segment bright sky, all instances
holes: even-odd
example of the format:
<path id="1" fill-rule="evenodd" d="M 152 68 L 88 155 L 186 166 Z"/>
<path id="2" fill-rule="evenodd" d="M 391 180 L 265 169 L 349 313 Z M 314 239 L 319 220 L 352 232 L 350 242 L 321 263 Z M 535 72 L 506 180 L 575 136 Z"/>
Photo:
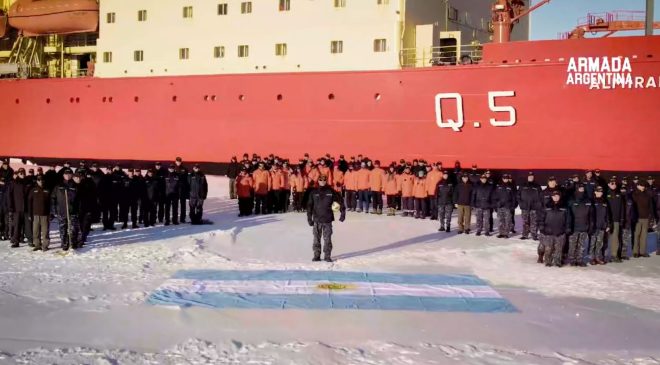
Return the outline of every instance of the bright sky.
<path id="1" fill-rule="evenodd" d="M 530 38 L 533 40 L 542 39 L 557 39 L 558 34 L 572 30 L 577 24 L 578 19 L 584 17 L 590 12 L 595 13 L 616 10 L 645 10 L 646 0 L 552 0 L 551 2 L 532 13 Z M 654 17 L 656 21 L 660 20 L 660 1 L 656 0 L 655 5 Z M 622 32 L 621 35 L 643 34 L 643 32 Z M 532 0 L 532 4 L 536 4 L 541 0 Z M 660 34 L 660 30 L 655 30 L 656 35 Z"/>

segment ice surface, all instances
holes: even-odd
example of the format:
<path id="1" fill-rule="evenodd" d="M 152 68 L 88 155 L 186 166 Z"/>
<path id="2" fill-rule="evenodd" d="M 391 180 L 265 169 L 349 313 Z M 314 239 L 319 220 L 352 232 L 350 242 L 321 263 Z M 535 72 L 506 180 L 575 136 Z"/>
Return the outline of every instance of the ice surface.
<path id="1" fill-rule="evenodd" d="M 344 223 L 335 222 L 334 248 L 335 263 L 311 263 L 311 232 L 302 214 L 270 215 L 237 219 L 236 203 L 227 199 L 227 179 L 209 176 L 210 192 L 204 215 L 215 224 L 199 226 L 184 225 L 111 232 L 93 231 L 88 248 L 62 257 L 57 251 L 33 253 L 26 248 L 10 249 L 7 242 L 0 243 L 0 364 L 133 364 L 191 364 L 240 363 L 263 364 L 526 364 L 658 364 L 660 357 L 660 256 L 588 268 L 547 268 L 536 263 L 536 242 L 437 233 L 437 222 L 350 213 Z M 329 270 L 396 273 L 473 274 L 486 281 L 521 312 L 491 314 L 358 311 L 304 311 L 183 309 L 152 306 L 144 303 L 148 295 L 179 271 L 197 269 L 236 270 Z M 51 228 L 52 248 L 60 245 L 53 224 Z"/>

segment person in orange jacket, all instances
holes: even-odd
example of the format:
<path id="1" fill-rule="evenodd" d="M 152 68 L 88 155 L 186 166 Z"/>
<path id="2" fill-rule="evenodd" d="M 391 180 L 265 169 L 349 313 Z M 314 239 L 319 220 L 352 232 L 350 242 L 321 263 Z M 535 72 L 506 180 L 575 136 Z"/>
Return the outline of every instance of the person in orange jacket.
<path id="1" fill-rule="evenodd" d="M 414 193 L 415 201 L 414 199 L 415 215 L 415 219 L 425 219 L 426 203 L 428 196 L 427 187 L 426 174 L 424 170 L 419 170 L 418 175 L 414 182 Z"/>
<path id="2" fill-rule="evenodd" d="M 365 162 L 361 162 L 361 167 L 356 173 L 358 182 L 357 186 L 358 192 L 358 206 L 357 211 L 358 213 L 363 212 L 368 213 L 370 204 L 370 185 L 369 180 L 371 171 L 367 168 L 367 164 Z"/>
<path id="3" fill-rule="evenodd" d="M 239 216 L 240 217 L 248 216 L 252 214 L 252 210 L 254 202 L 254 182 L 252 178 L 245 169 L 242 169 L 239 174 L 235 181 L 235 190 L 238 198 Z"/>
<path id="4" fill-rule="evenodd" d="M 396 173 L 395 166 L 391 165 L 388 170 L 385 176 L 384 189 L 387 198 L 387 202 L 388 216 L 395 216 L 397 202 L 396 199 L 400 192 L 399 188 L 400 186 L 399 181 L 401 176 Z"/>
<path id="5" fill-rule="evenodd" d="M 385 177 L 385 173 L 380 166 L 380 160 L 375 160 L 373 169 L 370 171 L 369 180 L 370 188 L 371 192 L 372 206 L 372 214 L 382 214 L 383 204 L 382 194 L 384 190 Z"/>
<path id="6" fill-rule="evenodd" d="M 289 178 L 291 189 L 293 196 L 293 208 L 295 212 L 300 212 L 304 211 L 302 203 L 304 193 L 307 188 L 306 177 L 302 173 L 299 168 L 295 168 Z"/>
<path id="7" fill-rule="evenodd" d="M 400 180 L 399 182 L 400 186 L 399 191 L 401 191 L 402 203 L 403 217 L 407 216 L 414 217 L 414 189 L 415 177 L 411 173 L 411 166 L 406 166 L 402 175 L 400 175 Z"/>
<path id="8" fill-rule="evenodd" d="M 272 181 L 270 173 L 265 169 L 265 162 L 259 162 L 257 170 L 254 171 L 252 176 L 254 181 L 253 185 L 255 197 L 255 214 L 268 214 L 268 208 L 267 201 L 268 193 L 272 188 Z"/>
<path id="9" fill-rule="evenodd" d="M 354 169 L 354 165 L 349 163 L 348 170 L 344 175 L 345 197 L 345 204 L 348 211 L 355 211 L 357 206 L 357 173 Z"/>
<path id="10" fill-rule="evenodd" d="M 303 202 L 302 200 L 303 207 L 306 207 L 308 202 L 308 197 L 311 190 L 318 186 L 318 180 L 320 176 L 321 176 L 317 166 L 316 167 L 311 160 L 307 162 L 306 171 L 307 171 L 306 175 L 308 185 L 303 196 Z"/>
<path id="11" fill-rule="evenodd" d="M 271 176 L 271 189 L 269 192 L 269 211 L 272 213 L 282 213 L 283 206 L 282 195 L 281 191 L 284 187 L 284 174 L 283 174 L 279 164 L 273 164 L 270 172 Z"/>
<path id="12" fill-rule="evenodd" d="M 307 164 L 306 169 L 306 175 L 308 179 L 310 188 L 316 187 L 318 184 L 318 179 L 321 175 L 317 166 L 315 166 L 313 162 L 309 161 Z"/>
<path id="13" fill-rule="evenodd" d="M 329 160 L 324 159 L 320 159 L 318 162 L 318 167 L 317 167 L 319 174 L 319 176 L 322 175 L 326 176 L 328 186 L 333 187 L 333 182 L 334 182 L 332 169 L 328 166 L 327 167 L 328 161 Z"/>
<path id="14" fill-rule="evenodd" d="M 427 186 L 427 191 L 428 195 L 427 204 L 428 209 L 431 220 L 438 220 L 438 210 L 436 194 L 437 187 L 438 183 L 442 180 L 442 174 L 441 170 L 439 166 L 434 164 L 430 169 L 426 178 Z"/>
<path id="15" fill-rule="evenodd" d="M 337 191 L 342 197 L 342 199 L 345 195 L 344 190 L 344 178 L 345 174 L 340 170 L 339 170 L 337 166 L 333 171 L 334 187 L 335 191 Z"/>

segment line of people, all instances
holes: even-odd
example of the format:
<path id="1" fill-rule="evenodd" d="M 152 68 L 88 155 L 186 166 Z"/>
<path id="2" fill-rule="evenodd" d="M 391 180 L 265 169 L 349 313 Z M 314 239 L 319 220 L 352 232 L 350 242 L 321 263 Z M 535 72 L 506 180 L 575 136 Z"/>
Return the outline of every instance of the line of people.
<path id="1" fill-rule="evenodd" d="M 0 166 L 0 240 L 11 240 L 11 247 L 19 247 L 20 243 L 27 241 L 32 250 L 48 250 L 50 242 L 48 228 L 53 218 L 57 220 L 63 250 L 80 248 L 86 243 L 93 223 L 103 223 L 103 230 L 116 230 L 115 223 L 120 221 L 122 229 L 127 229 L 130 215 L 131 228 L 155 226 L 157 221 L 166 225 L 184 223 L 186 219 L 186 205 L 190 210 L 189 218 L 192 224 L 202 224 L 203 205 L 209 191 L 206 176 L 201 171 L 199 165 L 195 165 L 189 174 L 180 157 L 165 170 L 159 162 L 144 175 L 140 169 L 122 169 L 119 165 L 109 166 L 106 173 L 95 163 L 88 168 L 83 161 L 75 171 L 67 161 L 57 172 L 54 167 L 44 172 L 43 168 L 25 170 L 21 168 L 15 171 L 10 167 L 8 160 L 3 160 Z"/>
<path id="2" fill-rule="evenodd" d="M 238 198 L 239 216 L 270 213 L 301 212 L 305 210 L 308 192 L 318 186 L 319 176 L 325 176 L 329 185 L 343 197 L 346 210 L 351 211 L 394 216 L 398 210 L 405 217 L 439 220 L 439 231 L 450 232 L 452 215 L 457 210 L 458 234 L 471 234 L 472 214 L 476 219 L 476 234 L 489 236 L 496 229 L 498 238 L 508 238 L 515 233 L 515 211 L 519 207 L 523 223 L 521 239 L 539 240 L 538 261 L 550 266 L 568 264 L 584 266 L 583 251 L 588 247 L 591 264 L 603 264 L 607 261 L 620 262 L 627 259 L 630 248 L 634 257 L 647 257 L 647 235 L 654 228 L 660 230 L 657 224 L 660 213 L 660 189 L 655 187 L 653 176 L 644 181 L 635 176 L 630 183 L 626 176 L 620 181 L 614 176 L 607 182 L 599 170 L 585 172 L 583 177 L 575 175 L 560 185 L 554 177 L 549 178 L 545 187 L 537 183 L 533 172 L 528 173 L 527 182 L 517 185 L 510 174 L 503 174 L 500 179 L 495 179 L 489 170 L 479 171 L 475 164 L 471 170 L 463 170 L 457 161 L 452 170 L 444 170 L 441 162 L 429 164 L 422 160 L 394 162 L 382 169 L 380 162 L 362 156 L 352 157 L 347 161 L 342 154 L 336 161 L 330 154 L 313 161 L 307 154 L 295 164 L 272 155 L 263 158 L 255 154 L 251 158 L 246 153 L 240 162 L 233 156 L 228 172 L 231 199 Z M 562 236 L 556 232 L 563 223 Z M 565 215 L 562 221 L 558 219 L 559 212 Z M 606 247 L 610 252 L 606 258 Z"/>

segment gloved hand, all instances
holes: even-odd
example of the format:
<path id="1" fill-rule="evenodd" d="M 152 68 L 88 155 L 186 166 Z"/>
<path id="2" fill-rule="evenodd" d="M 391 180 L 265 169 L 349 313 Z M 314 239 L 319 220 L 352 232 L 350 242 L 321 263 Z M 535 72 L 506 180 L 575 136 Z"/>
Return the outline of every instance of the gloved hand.
<path id="1" fill-rule="evenodd" d="M 314 224 L 313 220 L 308 220 L 309 227 L 310 226 L 314 226 Z"/>
<path id="2" fill-rule="evenodd" d="M 345 220 L 345 214 L 341 214 L 339 220 L 340 222 L 344 222 Z"/>

